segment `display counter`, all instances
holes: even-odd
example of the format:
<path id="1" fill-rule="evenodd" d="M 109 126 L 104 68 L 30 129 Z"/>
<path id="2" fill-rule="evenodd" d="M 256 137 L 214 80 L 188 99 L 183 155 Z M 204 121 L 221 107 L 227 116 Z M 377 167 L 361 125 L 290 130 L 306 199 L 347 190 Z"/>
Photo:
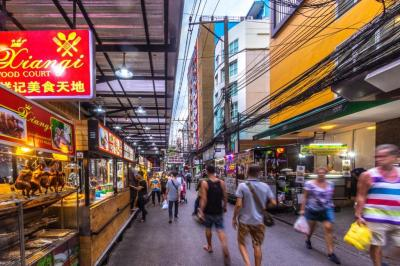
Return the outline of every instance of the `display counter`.
<path id="1" fill-rule="evenodd" d="M 81 211 L 81 235 L 80 239 L 81 253 L 81 265 L 93 265 L 101 258 L 103 254 L 115 240 L 115 238 L 128 220 L 131 213 L 129 208 L 130 198 L 129 190 L 125 189 L 118 193 L 98 202 L 95 202 L 89 206 L 83 207 Z"/>

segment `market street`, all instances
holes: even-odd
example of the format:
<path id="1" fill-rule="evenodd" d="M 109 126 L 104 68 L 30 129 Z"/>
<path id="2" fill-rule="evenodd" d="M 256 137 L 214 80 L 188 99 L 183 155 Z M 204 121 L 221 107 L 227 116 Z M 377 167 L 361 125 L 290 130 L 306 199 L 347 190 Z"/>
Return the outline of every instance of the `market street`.
<path id="1" fill-rule="evenodd" d="M 188 194 L 188 205 L 180 205 L 179 221 L 168 225 L 168 210 L 162 210 L 157 206 L 147 205 L 149 213 L 146 223 L 139 223 L 137 219 L 130 229 L 126 231 L 121 242 L 116 247 L 111 255 L 108 265 L 213 265 L 223 265 L 222 254 L 216 235 L 213 236 L 214 253 L 208 254 L 202 248 L 205 242 L 204 229 L 191 216 L 195 194 L 193 189 Z M 277 221 L 274 227 L 267 229 L 263 250 L 263 265 L 273 266 L 277 265 L 292 266 L 308 265 L 312 266 L 327 265 L 333 265 L 325 255 L 325 244 L 322 239 L 317 236 L 313 239 L 314 250 L 309 251 L 305 248 L 303 236 L 295 231 L 288 225 Z M 228 211 L 225 217 L 225 225 L 228 238 L 232 261 L 232 265 L 243 265 L 236 241 L 236 234 L 231 225 L 231 219 L 233 212 L 233 205 L 229 204 Z M 341 260 L 343 265 L 356 266 L 364 266 L 372 264 L 367 256 L 358 255 L 348 250 L 349 246 L 343 244 L 337 247 L 336 253 Z M 247 247 L 251 247 L 249 239 Z"/>

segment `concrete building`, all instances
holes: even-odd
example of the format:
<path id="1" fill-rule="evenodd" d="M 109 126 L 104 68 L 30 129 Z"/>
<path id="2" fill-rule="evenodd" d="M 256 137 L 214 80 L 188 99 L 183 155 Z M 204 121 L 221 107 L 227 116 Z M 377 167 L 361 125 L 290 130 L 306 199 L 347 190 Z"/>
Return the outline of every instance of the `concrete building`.
<path id="1" fill-rule="evenodd" d="M 228 34 L 229 42 L 229 81 L 228 94 L 231 98 L 231 118 L 233 122 L 237 120 L 244 111 L 269 94 L 269 72 L 267 71 L 255 78 L 253 70 L 268 61 L 269 51 L 270 29 L 269 19 L 247 19 L 242 21 L 231 27 Z M 223 128 L 224 122 L 224 100 L 223 89 L 225 85 L 224 42 L 224 37 L 221 37 L 216 44 L 214 59 L 215 68 L 214 73 L 214 137 L 219 135 Z M 264 120 L 253 127 L 240 132 L 240 136 L 236 135 L 231 135 L 231 151 L 238 152 L 238 136 L 240 140 L 251 140 L 254 135 L 264 130 L 268 127 L 268 121 Z"/>

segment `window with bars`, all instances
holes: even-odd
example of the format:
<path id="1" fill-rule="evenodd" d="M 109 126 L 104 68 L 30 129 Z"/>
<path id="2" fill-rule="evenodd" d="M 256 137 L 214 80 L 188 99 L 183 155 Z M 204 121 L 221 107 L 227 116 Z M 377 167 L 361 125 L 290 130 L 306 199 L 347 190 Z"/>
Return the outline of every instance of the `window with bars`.
<path id="1" fill-rule="evenodd" d="M 229 77 L 231 77 L 237 75 L 238 71 L 238 65 L 237 60 L 234 61 L 229 64 Z"/>
<path id="2" fill-rule="evenodd" d="M 359 0 L 337 0 L 336 16 L 337 18 L 341 16 L 354 6 Z"/>
<path id="3" fill-rule="evenodd" d="M 347 64 L 354 64 L 352 71 L 357 71 L 362 67 L 356 64 L 360 57 L 368 57 L 368 54 L 379 48 L 392 42 L 400 39 L 400 16 L 385 24 L 379 29 L 372 33 L 368 39 L 359 44 L 354 45 L 349 49 L 344 49 L 340 54 L 337 59 L 337 69 L 345 69 Z M 345 40 L 345 42 L 338 46 L 337 49 L 338 50 L 344 47 L 349 46 L 349 42 Z M 372 60 L 376 60 L 376 56 L 375 58 Z"/>
<path id="4" fill-rule="evenodd" d="M 304 0 L 286 0 L 284 1 L 271 1 L 270 4 L 272 5 L 270 9 L 271 9 L 272 15 L 272 27 L 273 35 L 276 34 L 285 23 L 288 19 L 288 18 L 292 16 Z"/>
<path id="5" fill-rule="evenodd" d="M 239 49 L 239 46 L 238 39 L 236 39 L 230 43 L 229 44 L 229 55 L 232 55 L 238 53 Z"/>

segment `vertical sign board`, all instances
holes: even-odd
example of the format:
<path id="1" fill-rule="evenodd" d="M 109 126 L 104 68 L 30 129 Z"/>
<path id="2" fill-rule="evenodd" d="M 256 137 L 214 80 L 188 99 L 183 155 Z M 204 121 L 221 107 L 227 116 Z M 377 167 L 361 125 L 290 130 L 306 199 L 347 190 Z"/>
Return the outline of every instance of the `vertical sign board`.
<path id="1" fill-rule="evenodd" d="M 88 30 L 50 30 L 46 31 L 6 31 L 0 33 L 0 83 L 17 93 L 32 99 L 90 99 L 94 97 L 95 77 L 94 49 L 91 32 Z"/>
<path id="2" fill-rule="evenodd" d="M 0 84 L 0 142 L 41 149 L 50 152 L 60 153 L 70 155 L 74 155 L 74 128 L 71 122 L 57 115 L 35 103 L 9 90 L 4 88 Z"/>

